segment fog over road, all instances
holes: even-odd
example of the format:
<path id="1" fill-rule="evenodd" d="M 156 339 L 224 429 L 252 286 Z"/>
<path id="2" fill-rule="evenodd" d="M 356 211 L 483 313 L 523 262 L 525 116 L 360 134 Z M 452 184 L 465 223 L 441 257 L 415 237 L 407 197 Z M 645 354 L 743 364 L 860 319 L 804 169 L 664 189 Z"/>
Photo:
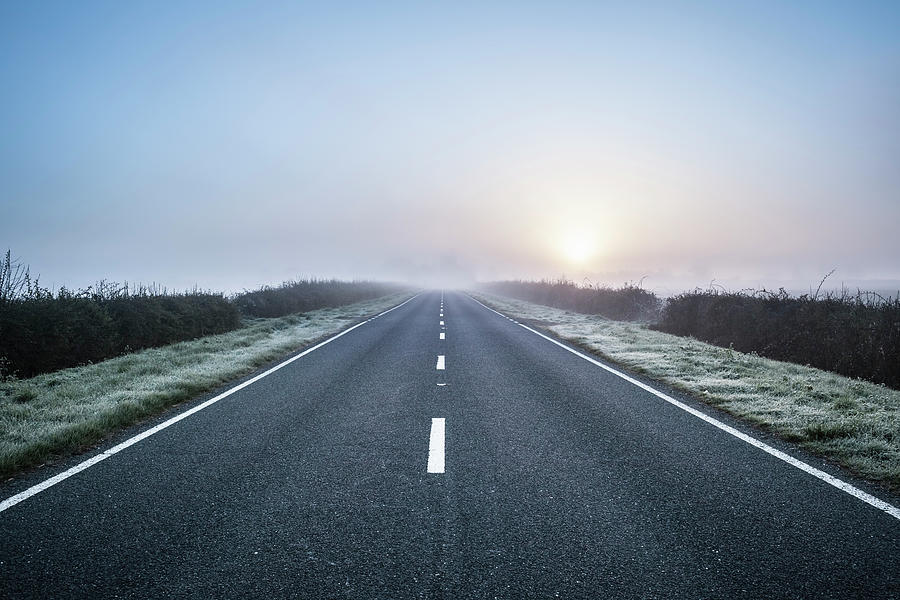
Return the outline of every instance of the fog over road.
<path id="1" fill-rule="evenodd" d="M 550 598 L 900 598 L 900 520 L 768 454 L 487 309 L 462 293 L 426 292 L 236 392 L 0 513 L 0 596 L 7 598 Z M 0 499 L 19 492 L 7 484 Z"/>

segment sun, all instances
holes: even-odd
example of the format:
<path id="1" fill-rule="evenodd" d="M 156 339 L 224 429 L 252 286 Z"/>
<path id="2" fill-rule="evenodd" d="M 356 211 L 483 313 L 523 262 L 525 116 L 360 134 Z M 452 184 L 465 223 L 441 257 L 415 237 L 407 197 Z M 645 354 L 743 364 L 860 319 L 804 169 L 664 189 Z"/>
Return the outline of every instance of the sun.
<path id="1" fill-rule="evenodd" d="M 596 246 L 594 238 L 586 233 L 571 231 L 562 236 L 559 246 L 563 255 L 567 261 L 575 265 L 581 265 L 585 263 L 593 257 L 596 251 Z"/>

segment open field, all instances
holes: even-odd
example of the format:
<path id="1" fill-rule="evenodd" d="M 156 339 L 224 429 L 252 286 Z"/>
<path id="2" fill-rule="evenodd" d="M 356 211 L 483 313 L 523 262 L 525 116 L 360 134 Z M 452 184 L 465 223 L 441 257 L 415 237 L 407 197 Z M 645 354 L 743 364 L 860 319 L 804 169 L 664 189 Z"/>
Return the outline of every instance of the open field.
<path id="1" fill-rule="evenodd" d="M 479 293 L 475 297 L 500 311 L 532 323 L 611 361 L 687 392 L 707 403 L 753 423 L 816 454 L 836 462 L 865 478 L 883 483 L 896 492 L 900 488 L 900 391 L 877 384 L 845 377 L 810 367 L 768 359 L 649 329 L 642 324 L 609 320 L 599 316 L 581 314 L 508 298 Z"/>
<path id="2" fill-rule="evenodd" d="M 94 364 L 66 369 L 22 380 L 8 379 L 0 383 L 0 477 L 5 477 L 22 469 L 41 464 L 56 456 L 70 454 L 97 442 L 110 432 L 138 421 L 251 372 L 265 364 L 339 331 L 355 321 L 384 310 L 406 298 L 410 294 L 396 294 L 341 307 L 320 309 L 306 313 L 277 318 L 248 320 L 243 327 L 234 331 L 129 354 Z"/>

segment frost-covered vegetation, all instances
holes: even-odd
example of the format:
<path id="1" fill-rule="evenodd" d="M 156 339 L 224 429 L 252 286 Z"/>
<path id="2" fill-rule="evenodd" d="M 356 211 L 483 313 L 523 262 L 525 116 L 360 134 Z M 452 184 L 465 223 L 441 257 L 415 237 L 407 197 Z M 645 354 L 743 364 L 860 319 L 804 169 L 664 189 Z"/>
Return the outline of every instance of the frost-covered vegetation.
<path id="1" fill-rule="evenodd" d="M 535 281 L 518 280 L 493 282 L 482 284 L 481 288 L 489 292 L 582 313 L 601 315 L 610 319 L 640 321 L 652 320 L 657 317 L 662 304 L 657 296 L 637 285 L 626 284 L 619 288 L 591 284 L 580 285 L 565 279 L 551 281 L 547 280 Z"/>
<path id="2" fill-rule="evenodd" d="M 255 291 L 249 291 L 239 294 L 233 298 L 233 302 L 242 314 L 253 317 L 275 317 L 327 307 L 344 305 L 399 292 L 401 287 L 395 284 L 370 281 L 348 281 L 307 279 L 301 280 L 287 281 L 276 287 L 267 286 Z"/>
<path id="3" fill-rule="evenodd" d="M 757 425 L 826 458 L 833 460 L 862 476 L 885 483 L 896 491 L 900 490 L 900 391 L 866 381 L 846 377 L 811 367 L 773 360 L 650 329 L 644 324 L 611 320 L 599 316 L 581 314 L 513 299 L 478 294 L 478 298 L 505 313 L 533 323 L 629 369 L 688 392 L 697 398 Z"/>
<path id="4" fill-rule="evenodd" d="M 138 350 L 235 330 L 240 327 L 243 317 L 278 317 L 325 307 L 340 306 L 399 292 L 398 285 L 370 282 L 346 282 L 334 280 L 304 280 L 287 282 L 276 288 L 266 287 L 227 298 L 221 293 L 200 291 L 172 292 L 157 286 L 133 286 L 102 281 L 94 286 L 76 291 L 63 288 L 55 292 L 43 287 L 31 276 L 28 268 L 13 261 L 8 250 L 4 259 L 0 261 L 0 376 L 30 377 L 64 368 L 96 362 Z"/>
<path id="5" fill-rule="evenodd" d="M 402 301 L 406 296 L 399 294 L 337 308 L 330 308 L 273 319 L 252 319 L 235 331 L 124 355 L 95 364 L 65 369 L 27 379 L 7 379 L 0 382 L 0 477 L 46 461 L 54 456 L 71 453 L 98 441 L 110 432 L 158 412 L 167 406 L 192 398 L 328 335 L 334 334 L 354 321 L 384 310 Z"/>
<path id="6" fill-rule="evenodd" d="M 873 293 L 806 295 L 794 297 L 783 290 L 777 292 L 757 291 L 726 292 L 718 289 L 689 291 L 663 301 L 639 286 L 627 284 L 620 288 L 579 284 L 562 279 L 555 281 L 506 281 L 487 283 L 480 288 L 488 292 L 586 314 L 600 315 L 615 320 L 650 322 L 655 329 L 682 336 L 689 336 L 723 347 L 805 365 L 810 365 L 852 377 L 861 378 L 900 389 L 900 296 L 885 298 Z"/>
<path id="7" fill-rule="evenodd" d="M 198 291 L 172 293 L 157 287 L 132 287 L 104 282 L 79 292 L 44 289 L 23 265 L 13 262 L 9 251 L 0 262 L 0 477 L 39 463 L 56 454 L 69 453 L 94 442 L 113 431 L 247 373 L 265 363 L 343 328 L 349 322 L 401 301 L 400 286 L 365 282 L 299 281 L 226 298 L 223 294 Z"/>
<path id="8" fill-rule="evenodd" d="M 852 377 L 863 378 L 900 389 L 900 297 L 886 298 L 873 294 L 833 294 L 793 297 L 782 290 L 776 293 L 763 291 L 731 293 L 714 290 L 698 290 L 669 298 L 656 328 L 662 331 L 695 338 L 717 345 L 781 360 L 810 365 Z"/>

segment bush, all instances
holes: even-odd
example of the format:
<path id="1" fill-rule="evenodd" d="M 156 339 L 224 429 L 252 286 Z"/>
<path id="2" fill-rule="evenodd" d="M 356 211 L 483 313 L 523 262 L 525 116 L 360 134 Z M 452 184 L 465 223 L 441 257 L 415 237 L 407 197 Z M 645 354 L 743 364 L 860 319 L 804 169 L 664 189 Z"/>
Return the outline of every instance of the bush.
<path id="1" fill-rule="evenodd" d="M 0 303 L 0 352 L 5 358 L 5 367 L 10 373 L 25 377 L 80 364 L 98 361 L 116 354 L 121 342 L 112 319 L 100 306 L 88 299 L 74 295 L 62 290 L 59 295 Z"/>
<path id="2" fill-rule="evenodd" d="M 155 288 L 142 287 L 132 290 L 129 286 L 100 282 L 97 286 L 75 292 L 62 288 L 56 293 L 41 287 L 36 279 L 32 280 L 28 269 L 12 261 L 8 251 L 0 265 L 0 376 L 12 375 L 26 377 L 86 363 L 99 361 L 127 352 L 232 330 L 240 325 L 240 313 L 222 294 L 198 291 L 172 294 Z"/>
<path id="3" fill-rule="evenodd" d="M 170 294 L 142 288 L 139 293 L 130 293 L 126 289 L 111 292 L 104 290 L 93 295 L 96 302 L 104 307 L 115 323 L 119 334 L 129 347 L 133 349 L 160 346 L 175 342 L 233 330 L 240 325 L 240 315 L 235 306 L 221 294 L 194 290 L 190 293 Z"/>
<path id="4" fill-rule="evenodd" d="M 620 288 L 614 288 L 603 286 L 580 286 L 564 279 L 554 281 L 524 281 L 520 280 L 493 282 L 482 285 L 483 289 L 493 293 L 586 314 L 597 314 L 615 320 L 650 320 L 655 318 L 660 310 L 661 302 L 653 293 L 633 284 L 626 284 Z"/>
<path id="5" fill-rule="evenodd" d="M 278 287 L 267 286 L 255 291 L 247 291 L 234 297 L 232 301 L 244 315 L 256 317 L 276 317 L 328 307 L 339 306 L 383 296 L 401 291 L 401 287 L 393 284 L 365 281 L 359 282 L 349 282 L 334 280 L 323 280 L 307 279 L 284 282 Z"/>
<path id="6" fill-rule="evenodd" d="M 64 288 L 55 294 L 42 289 L 23 297 L 0 301 L 0 355 L 6 371 L 19 377 L 29 377 L 42 373 L 105 359 L 127 352 L 232 330 L 240 325 L 240 315 L 222 294 L 198 292 L 176 294 L 140 292 L 132 293 L 126 288 L 107 287 L 116 291 L 112 296 L 89 289 L 73 293 Z"/>
<path id="7" fill-rule="evenodd" d="M 41 287 L 36 279 L 32 279 L 28 268 L 12 260 L 9 250 L 0 262 L 0 378 L 7 376 L 27 377 L 64 368 L 98 361 L 132 351 L 230 331 L 241 325 L 241 314 L 256 317 L 274 317 L 326 307 L 340 306 L 401 291 L 399 286 L 373 282 L 345 282 L 334 280 L 299 280 L 240 294 L 229 300 L 223 294 L 196 290 L 180 293 L 171 293 L 154 286 L 131 287 L 103 281 L 87 289 L 72 292 L 64 288 L 55 293 Z"/>
<path id="8" fill-rule="evenodd" d="M 654 327 L 661 331 L 696 338 L 713 344 L 780 360 L 809 365 L 851 377 L 863 378 L 900 389 L 900 297 L 885 299 L 873 294 L 810 296 L 792 297 L 783 290 L 776 293 L 767 291 L 734 293 L 696 290 L 668 299 L 660 321 Z"/>

